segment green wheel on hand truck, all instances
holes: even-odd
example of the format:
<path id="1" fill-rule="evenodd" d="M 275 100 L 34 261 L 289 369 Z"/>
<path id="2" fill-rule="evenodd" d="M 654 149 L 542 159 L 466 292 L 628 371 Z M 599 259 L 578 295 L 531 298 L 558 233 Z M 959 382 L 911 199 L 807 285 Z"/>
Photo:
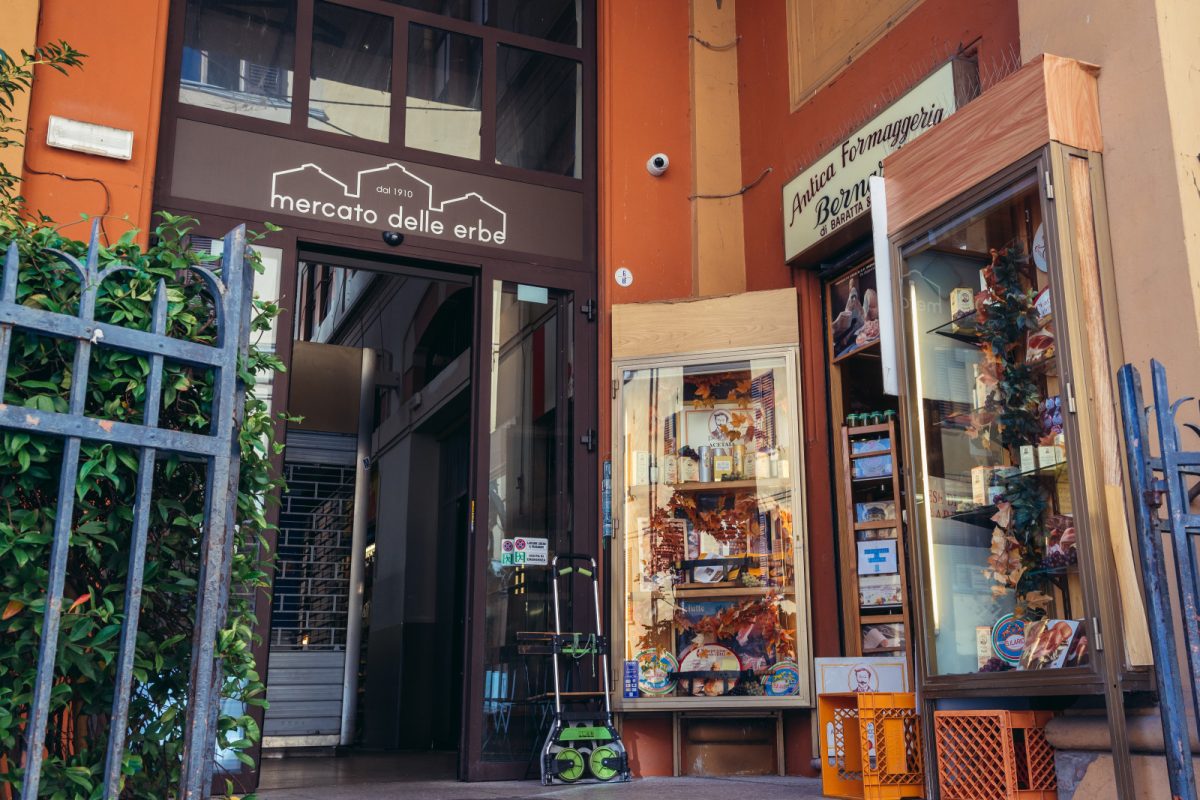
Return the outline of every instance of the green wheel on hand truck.
<path id="1" fill-rule="evenodd" d="M 618 771 L 616 767 L 605 765 L 604 760 L 609 759 L 614 760 L 620 758 L 613 748 L 606 746 L 598 746 L 590 753 L 588 765 L 592 775 L 597 779 L 603 781 L 608 781 L 617 776 Z"/>
<path id="2" fill-rule="evenodd" d="M 559 779 L 565 782 L 574 782 L 583 777 L 585 766 L 584 756 L 578 751 L 572 748 L 564 748 L 555 755 Z"/>

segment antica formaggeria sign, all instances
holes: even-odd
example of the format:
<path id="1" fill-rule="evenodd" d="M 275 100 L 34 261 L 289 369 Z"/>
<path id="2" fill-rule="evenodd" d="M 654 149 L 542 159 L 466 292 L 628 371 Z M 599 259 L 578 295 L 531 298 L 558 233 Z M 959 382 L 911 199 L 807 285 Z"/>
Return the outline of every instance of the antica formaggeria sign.
<path id="1" fill-rule="evenodd" d="M 883 174 L 882 162 L 886 156 L 939 123 L 956 110 L 953 63 L 947 63 L 783 187 L 783 201 L 786 259 L 790 260 L 871 209 L 868 186 L 870 176 Z"/>

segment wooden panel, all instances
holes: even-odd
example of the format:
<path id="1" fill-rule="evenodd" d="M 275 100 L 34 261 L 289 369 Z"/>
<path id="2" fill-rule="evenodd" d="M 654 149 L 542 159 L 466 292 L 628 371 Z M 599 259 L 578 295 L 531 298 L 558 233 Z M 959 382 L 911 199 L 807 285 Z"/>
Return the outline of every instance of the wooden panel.
<path id="1" fill-rule="evenodd" d="M 1147 624 L 1126 515 L 1124 483 L 1122 465 L 1123 458 L 1117 432 L 1120 424 L 1115 413 L 1116 397 L 1111 377 L 1112 366 L 1105 336 L 1082 336 L 1087 352 L 1089 403 L 1092 427 L 1097 433 L 1095 444 L 1098 450 L 1107 521 L 1106 529 L 1115 565 L 1128 660 L 1134 664 L 1151 663 Z M 1082 301 L 1080 312 L 1083 322 L 1082 330 L 1105 330 L 1108 322 L 1102 295 L 1101 278 L 1092 209 L 1090 162 L 1085 157 L 1069 156 L 1067 162 L 1071 206 L 1070 210 L 1072 243 L 1077 262 Z"/>
<path id="2" fill-rule="evenodd" d="M 919 4 L 922 0 L 875 0 L 865 3 L 831 3 L 824 0 L 787 0 L 786 17 L 788 32 L 789 75 L 791 110 L 795 111 L 800 105 L 848 67 L 856 57 L 867 50 Z"/>
<path id="3" fill-rule="evenodd" d="M 1036 58 L 920 138 L 888 157 L 886 163 L 889 235 L 895 233 L 1023 157 L 1053 141 L 1096 151 L 1102 150 L 1096 81 L 1098 67 L 1049 54 Z"/>
<path id="4" fill-rule="evenodd" d="M 794 288 L 769 291 L 751 292 L 712 298 L 687 299 L 657 303 L 615 305 L 612 310 L 612 354 L 614 359 L 641 357 L 780 345 L 795 345 L 799 342 L 797 298 Z"/>
<path id="5" fill-rule="evenodd" d="M 1037 59 L 994 86 L 988 92 L 885 160 L 889 234 L 893 234 L 1019 159 L 1049 142 L 1041 59 Z"/>
<path id="6" fill-rule="evenodd" d="M 1098 152 L 1104 150 L 1100 123 L 1097 79 L 1101 68 L 1095 65 L 1047 54 L 1043 59 L 1046 90 L 1049 138 L 1072 147 Z"/>

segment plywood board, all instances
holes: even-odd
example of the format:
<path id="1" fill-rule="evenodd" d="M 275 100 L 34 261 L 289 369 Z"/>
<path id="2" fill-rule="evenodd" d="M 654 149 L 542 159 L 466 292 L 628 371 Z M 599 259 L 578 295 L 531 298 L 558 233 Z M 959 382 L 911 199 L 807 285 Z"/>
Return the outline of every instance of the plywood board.
<path id="1" fill-rule="evenodd" d="M 612 354 L 614 359 L 655 356 L 757 347 L 799 344 L 797 293 L 790 289 L 741 293 L 732 295 L 651 303 L 614 305 L 612 311 Z"/>
<path id="2" fill-rule="evenodd" d="M 1113 373 L 1106 338 L 1099 336 L 1082 337 L 1088 354 L 1089 388 L 1094 402 L 1088 404 L 1097 435 L 1093 441 L 1099 453 L 1099 466 L 1104 490 L 1107 532 L 1115 565 L 1128 661 L 1133 664 L 1151 664 L 1149 636 L 1124 503 L 1126 491 L 1122 468 L 1123 456 L 1118 438 L 1119 423 L 1116 416 L 1116 396 L 1111 377 Z M 1089 162 L 1085 157 L 1071 156 L 1066 159 L 1070 186 L 1073 250 L 1077 258 L 1078 276 L 1083 303 L 1080 310 L 1086 330 L 1103 330 L 1107 326 L 1092 209 L 1091 179 Z"/>
<path id="3" fill-rule="evenodd" d="M 1000 82 L 931 131 L 885 159 L 889 234 L 894 234 L 1027 155 L 1053 141 L 1098 152 L 1103 145 L 1100 133 L 1096 77 L 1099 70 L 1093 65 L 1052 55 L 1040 56 Z"/>

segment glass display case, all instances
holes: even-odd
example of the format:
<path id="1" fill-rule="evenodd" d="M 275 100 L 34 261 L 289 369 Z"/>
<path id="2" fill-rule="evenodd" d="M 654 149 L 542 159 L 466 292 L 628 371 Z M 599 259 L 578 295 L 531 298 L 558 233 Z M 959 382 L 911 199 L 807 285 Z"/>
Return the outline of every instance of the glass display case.
<path id="1" fill-rule="evenodd" d="M 1072 398 L 1058 305 L 1060 288 L 1052 230 L 1045 217 L 1039 170 L 1030 170 L 973 207 L 912 239 L 903 247 L 901 275 L 909 438 L 914 469 L 910 522 L 916 526 L 924 600 L 925 673 L 932 679 L 981 672 L 1071 670 L 1090 667 L 1094 637 L 1079 545 L 1085 529 L 1074 521 L 1079 494 L 1070 436 Z"/>
<path id="2" fill-rule="evenodd" d="M 615 364 L 617 382 L 614 514 L 618 522 L 613 558 L 618 588 L 614 612 L 615 651 L 625 663 L 625 690 L 620 707 L 730 708 L 811 704 L 806 573 L 803 556 L 802 470 L 795 348 L 788 347 L 713 358 L 701 356 Z"/>

